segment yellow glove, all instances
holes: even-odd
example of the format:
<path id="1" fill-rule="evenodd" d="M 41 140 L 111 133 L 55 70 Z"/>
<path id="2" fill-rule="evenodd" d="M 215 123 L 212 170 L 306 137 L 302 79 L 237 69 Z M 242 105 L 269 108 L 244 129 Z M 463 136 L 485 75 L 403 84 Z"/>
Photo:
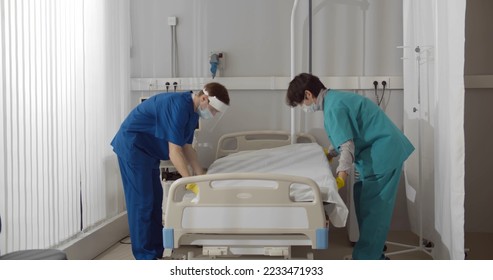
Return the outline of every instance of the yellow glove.
<path id="1" fill-rule="evenodd" d="M 338 177 L 337 176 L 336 181 L 337 184 L 338 190 L 344 187 L 345 185 L 345 183 L 344 179 L 340 178 L 342 177 Z"/>
<path id="2" fill-rule="evenodd" d="M 190 183 L 186 185 L 186 189 L 192 192 L 197 195 L 199 194 L 199 189 L 196 183 Z"/>
<path id="3" fill-rule="evenodd" d="M 323 148 L 323 150 L 326 156 L 330 163 L 332 163 L 333 157 L 331 156 L 330 155 L 329 149 L 327 148 Z"/>

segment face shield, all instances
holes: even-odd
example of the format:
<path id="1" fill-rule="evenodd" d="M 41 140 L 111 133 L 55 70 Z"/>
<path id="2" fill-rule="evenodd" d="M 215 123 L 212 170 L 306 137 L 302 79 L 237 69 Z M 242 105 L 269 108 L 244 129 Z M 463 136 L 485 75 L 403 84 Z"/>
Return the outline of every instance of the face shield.
<path id="1" fill-rule="evenodd" d="M 229 106 L 214 96 L 210 96 L 207 91 L 203 89 L 204 94 L 208 95 L 209 104 L 213 112 L 214 118 L 209 120 L 206 120 L 210 126 L 209 130 L 210 132 L 214 130 L 214 129 L 221 120 Z"/>

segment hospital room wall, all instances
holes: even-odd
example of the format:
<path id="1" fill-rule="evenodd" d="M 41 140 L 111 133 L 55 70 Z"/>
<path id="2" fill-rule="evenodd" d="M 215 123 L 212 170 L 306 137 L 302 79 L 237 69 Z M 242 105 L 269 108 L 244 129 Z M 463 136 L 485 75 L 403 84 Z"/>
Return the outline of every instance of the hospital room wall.
<path id="1" fill-rule="evenodd" d="M 493 211 L 493 190 L 491 180 L 491 160 L 493 156 L 493 149 L 491 145 L 493 141 L 493 127 L 491 123 L 493 112 L 491 108 L 493 101 L 493 52 L 493 38 L 491 34 L 491 28 L 493 21 L 491 14 L 493 10 L 493 1 L 485 0 L 468 0 L 466 8 L 466 33 L 465 56 L 465 66 L 464 70 L 466 77 L 465 106 L 464 120 L 465 132 L 465 222 L 466 232 L 493 232 L 493 221 L 490 216 Z M 468 78 L 481 78 L 483 85 L 468 86 Z"/>
<path id="2" fill-rule="evenodd" d="M 225 53 L 226 62 L 224 70 L 219 73 L 219 77 L 290 77 L 290 18 L 293 1 L 277 0 L 266 1 L 262 0 L 242 1 L 214 0 L 207 1 L 193 0 L 174 1 L 170 0 L 131 0 L 132 49 L 132 78 L 172 78 L 171 65 L 171 29 L 167 21 L 168 16 L 176 16 L 178 21 L 176 28 L 177 33 L 178 65 L 177 77 L 210 77 L 208 58 L 210 51 L 221 51 Z M 321 1 L 313 1 L 313 59 L 312 72 L 318 76 L 347 77 L 402 76 L 402 50 L 396 47 L 402 45 L 402 1 L 379 0 L 361 1 Z M 203 121 L 197 136 L 199 155 L 202 164 L 206 167 L 213 161 L 218 138 L 225 133 L 248 130 L 290 130 L 290 109 L 285 103 L 285 90 L 255 89 L 230 89 L 231 107 L 211 132 L 214 121 Z M 307 1 L 301 1 L 297 14 L 296 55 L 297 59 L 296 72 L 308 72 L 308 42 Z M 297 110 L 297 127 L 301 130 L 314 134 L 321 145 L 328 146 L 329 142 L 323 130 L 323 121 L 319 113 L 307 117 Z M 385 92 L 384 108 L 396 125 L 402 128 L 403 92 L 397 88 Z M 393 227 L 408 228 L 405 198 L 403 193 L 399 198 Z M 326 84 L 327 87 L 349 90 L 365 95 L 374 100 L 373 79 L 360 87 L 342 87 Z M 140 97 L 154 94 L 160 91 L 132 91 L 132 98 L 136 104 Z M 382 94 L 380 85 L 378 95 Z M 180 89 L 187 89 L 185 84 Z"/>

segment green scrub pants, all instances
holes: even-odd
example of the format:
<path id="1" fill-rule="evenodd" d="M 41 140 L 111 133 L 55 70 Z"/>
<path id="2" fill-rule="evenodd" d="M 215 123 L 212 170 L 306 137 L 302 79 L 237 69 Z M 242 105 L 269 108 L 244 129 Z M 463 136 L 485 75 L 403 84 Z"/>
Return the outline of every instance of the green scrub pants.
<path id="1" fill-rule="evenodd" d="M 355 260 L 372 260 L 385 259 L 383 251 L 387 236 L 390 226 L 395 203 L 396 195 L 402 170 L 402 164 L 391 172 L 369 176 L 354 184 L 354 198 L 356 214 L 359 228 L 359 239 L 355 245 L 353 250 L 352 257 Z"/>

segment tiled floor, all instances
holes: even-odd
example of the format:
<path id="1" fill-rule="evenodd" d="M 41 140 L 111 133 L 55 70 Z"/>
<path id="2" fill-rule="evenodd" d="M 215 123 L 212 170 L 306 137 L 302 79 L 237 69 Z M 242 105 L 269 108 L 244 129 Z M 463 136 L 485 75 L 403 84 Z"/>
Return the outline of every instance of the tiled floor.
<path id="1" fill-rule="evenodd" d="M 345 228 L 334 228 L 330 230 L 329 239 L 329 248 L 325 250 L 317 250 L 313 251 L 313 255 L 314 259 L 331 260 L 340 260 L 352 253 L 352 246 L 347 237 L 347 233 Z M 466 233 L 465 244 L 467 251 L 467 260 L 493 260 L 493 234 L 489 233 Z M 131 251 L 130 238 L 127 237 L 119 242 L 94 259 L 101 260 L 130 260 L 134 259 Z M 413 252 L 392 254 L 393 252 L 405 250 L 408 248 L 392 245 L 388 245 L 388 251 L 391 260 L 426 260 L 433 259 L 423 250 L 419 249 Z M 388 240 L 396 243 L 414 246 L 419 244 L 419 238 L 411 232 L 401 231 L 394 231 L 389 233 Z M 309 247 L 296 247 L 292 249 L 292 258 L 306 258 L 307 254 L 311 251 Z M 194 250 L 199 250 L 197 256 L 200 252 L 200 248 L 194 248 Z M 264 258 L 260 256 L 257 258 Z"/>

